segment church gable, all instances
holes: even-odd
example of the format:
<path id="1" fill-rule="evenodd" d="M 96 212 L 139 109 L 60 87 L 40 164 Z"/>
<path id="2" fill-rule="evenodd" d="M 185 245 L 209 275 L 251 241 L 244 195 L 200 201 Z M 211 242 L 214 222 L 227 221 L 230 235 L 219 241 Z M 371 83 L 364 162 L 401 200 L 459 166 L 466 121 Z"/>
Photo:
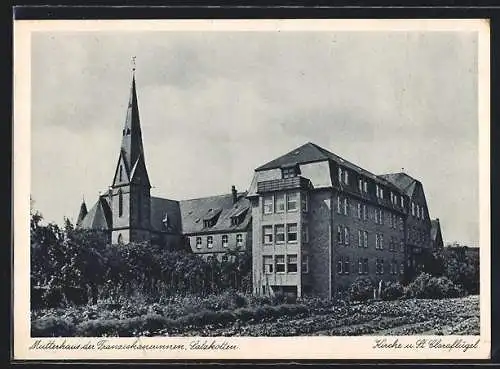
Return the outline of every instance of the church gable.
<path id="1" fill-rule="evenodd" d="M 130 180 L 129 176 L 129 172 L 124 156 L 123 151 L 121 151 L 120 154 L 113 181 L 113 186 L 130 183 L 129 182 Z"/>
<path id="2" fill-rule="evenodd" d="M 130 182 L 135 184 L 139 184 L 144 186 L 151 187 L 147 171 L 144 160 L 142 155 L 141 154 L 138 158 L 131 171 L 130 178 Z"/>

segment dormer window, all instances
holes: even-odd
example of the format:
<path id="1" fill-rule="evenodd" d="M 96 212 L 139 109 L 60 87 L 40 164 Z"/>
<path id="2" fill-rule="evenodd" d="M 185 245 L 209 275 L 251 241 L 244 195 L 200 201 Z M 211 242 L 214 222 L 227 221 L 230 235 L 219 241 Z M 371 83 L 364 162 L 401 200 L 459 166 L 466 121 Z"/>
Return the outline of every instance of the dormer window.
<path id="1" fill-rule="evenodd" d="M 164 223 L 165 228 L 168 228 L 169 226 L 169 220 L 168 215 L 166 212 L 162 221 L 163 225 Z"/>
<path id="2" fill-rule="evenodd" d="M 242 223 L 245 218 L 248 208 L 245 208 L 238 211 L 238 212 L 231 216 L 231 226 L 236 226 Z"/>
<path id="3" fill-rule="evenodd" d="M 214 210 L 210 208 L 207 213 L 204 217 L 203 220 L 204 228 L 209 228 L 215 226 L 219 218 L 220 214 L 222 210 L 218 209 Z"/>
<path id="4" fill-rule="evenodd" d="M 282 177 L 283 179 L 295 177 L 300 174 L 300 171 L 298 166 L 296 164 L 295 166 L 287 167 L 282 168 Z"/>

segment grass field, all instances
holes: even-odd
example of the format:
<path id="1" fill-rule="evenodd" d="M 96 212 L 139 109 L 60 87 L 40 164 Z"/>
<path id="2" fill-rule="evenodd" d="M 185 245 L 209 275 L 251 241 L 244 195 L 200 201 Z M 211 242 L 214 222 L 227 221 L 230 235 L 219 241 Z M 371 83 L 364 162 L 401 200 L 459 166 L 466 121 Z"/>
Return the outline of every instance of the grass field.
<path id="1" fill-rule="evenodd" d="M 183 298 L 175 299 L 166 304 L 148 304 L 87 305 L 78 307 L 40 310 L 32 313 L 32 336 L 287 336 L 310 335 L 344 336 L 367 335 L 414 335 L 418 334 L 441 335 L 479 335 L 479 295 L 459 298 L 437 300 L 417 299 L 407 299 L 395 301 L 375 301 L 364 303 L 333 303 L 328 301 L 311 299 L 292 304 L 263 305 L 259 302 L 250 300 L 242 302 L 236 306 L 229 304 L 218 304 L 219 298 Z"/>

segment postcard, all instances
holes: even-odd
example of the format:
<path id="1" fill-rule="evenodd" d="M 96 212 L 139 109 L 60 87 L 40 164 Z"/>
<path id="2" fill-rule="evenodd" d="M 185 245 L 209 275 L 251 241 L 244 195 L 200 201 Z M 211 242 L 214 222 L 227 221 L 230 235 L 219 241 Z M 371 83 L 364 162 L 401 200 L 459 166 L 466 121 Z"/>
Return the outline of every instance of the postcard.
<path id="1" fill-rule="evenodd" d="M 229 359 L 484 359 L 490 356 L 490 274 L 489 23 L 485 19 L 342 20 L 70 20 L 14 21 L 14 360 Z"/>

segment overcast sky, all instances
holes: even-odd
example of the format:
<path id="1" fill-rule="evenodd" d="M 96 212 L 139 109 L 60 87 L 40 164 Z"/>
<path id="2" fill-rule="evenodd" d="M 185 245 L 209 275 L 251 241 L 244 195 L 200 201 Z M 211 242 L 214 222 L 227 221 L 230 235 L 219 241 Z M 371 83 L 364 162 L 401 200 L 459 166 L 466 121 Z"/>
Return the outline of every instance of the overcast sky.
<path id="1" fill-rule="evenodd" d="M 35 206 L 48 221 L 62 222 L 64 215 L 75 221 L 83 195 L 90 209 L 99 194 L 111 184 L 117 162 L 131 79 L 131 56 L 137 56 L 136 80 L 147 168 L 153 187 L 152 194 L 179 200 L 229 192 L 232 184 L 242 191 L 248 188 L 255 168 L 309 141 L 313 142 L 376 174 L 405 170 L 423 183 L 431 216 L 440 218 L 445 241 L 457 241 L 478 246 L 478 131 L 477 108 L 477 34 L 462 32 L 393 33 L 385 32 L 219 32 L 61 33 L 36 33 L 32 39 L 32 193 Z"/>

